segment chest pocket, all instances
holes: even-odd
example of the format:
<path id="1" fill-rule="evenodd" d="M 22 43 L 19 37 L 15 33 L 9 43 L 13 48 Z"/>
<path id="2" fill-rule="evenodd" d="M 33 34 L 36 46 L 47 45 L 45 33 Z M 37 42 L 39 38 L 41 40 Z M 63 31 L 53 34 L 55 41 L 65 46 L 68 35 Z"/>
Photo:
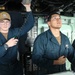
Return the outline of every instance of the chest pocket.
<path id="1" fill-rule="evenodd" d="M 45 44 L 46 49 L 45 47 L 45 53 L 46 57 L 48 57 L 50 59 L 58 59 L 59 55 L 59 52 L 60 46 L 59 46 L 48 40 L 46 46 Z"/>
<path id="2" fill-rule="evenodd" d="M 65 44 L 61 46 L 61 55 L 60 53 L 61 57 L 63 54 L 66 58 L 68 54 L 68 50 L 69 46 L 68 43 L 65 43 Z"/>

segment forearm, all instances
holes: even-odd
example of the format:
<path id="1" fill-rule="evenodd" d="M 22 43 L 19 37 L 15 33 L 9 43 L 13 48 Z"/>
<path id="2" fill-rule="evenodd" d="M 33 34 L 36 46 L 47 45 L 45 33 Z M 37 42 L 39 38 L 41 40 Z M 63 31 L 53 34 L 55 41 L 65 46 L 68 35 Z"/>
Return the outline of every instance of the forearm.
<path id="1" fill-rule="evenodd" d="M 22 36 L 22 35 L 27 33 L 34 25 L 34 18 L 32 12 L 27 12 L 26 16 L 27 14 L 27 16 L 22 26 L 19 30 L 20 36 Z"/>

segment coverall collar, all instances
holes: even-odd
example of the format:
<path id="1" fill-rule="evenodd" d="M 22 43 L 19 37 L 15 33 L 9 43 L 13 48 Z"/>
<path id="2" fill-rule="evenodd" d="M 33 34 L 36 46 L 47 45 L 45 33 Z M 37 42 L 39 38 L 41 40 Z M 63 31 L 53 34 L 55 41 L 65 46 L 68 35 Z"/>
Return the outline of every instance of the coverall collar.
<path id="1" fill-rule="evenodd" d="M 48 37 L 49 35 L 48 39 L 49 39 L 56 44 L 59 45 L 58 41 L 56 39 L 52 33 L 50 29 L 48 31 Z"/>

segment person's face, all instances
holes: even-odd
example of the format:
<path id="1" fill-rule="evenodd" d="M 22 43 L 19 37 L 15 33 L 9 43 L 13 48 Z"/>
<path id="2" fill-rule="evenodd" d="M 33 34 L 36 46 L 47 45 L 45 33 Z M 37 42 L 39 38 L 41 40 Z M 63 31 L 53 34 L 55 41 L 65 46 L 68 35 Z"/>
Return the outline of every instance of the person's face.
<path id="1" fill-rule="evenodd" d="M 10 27 L 10 21 L 8 20 L 0 20 L 0 31 L 8 31 Z"/>
<path id="2" fill-rule="evenodd" d="M 59 14 L 53 14 L 51 17 L 50 21 L 48 21 L 48 25 L 50 28 L 59 29 L 61 28 L 62 24 L 61 19 Z"/>

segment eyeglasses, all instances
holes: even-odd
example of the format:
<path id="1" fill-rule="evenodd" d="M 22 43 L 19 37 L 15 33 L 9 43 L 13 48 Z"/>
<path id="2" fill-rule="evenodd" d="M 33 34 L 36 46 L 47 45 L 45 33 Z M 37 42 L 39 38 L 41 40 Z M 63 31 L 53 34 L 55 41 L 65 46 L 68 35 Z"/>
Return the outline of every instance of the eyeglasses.
<path id="1" fill-rule="evenodd" d="M 53 20 L 61 20 L 61 17 L 58 15 L 54 15 L 50 18 Z"/>

